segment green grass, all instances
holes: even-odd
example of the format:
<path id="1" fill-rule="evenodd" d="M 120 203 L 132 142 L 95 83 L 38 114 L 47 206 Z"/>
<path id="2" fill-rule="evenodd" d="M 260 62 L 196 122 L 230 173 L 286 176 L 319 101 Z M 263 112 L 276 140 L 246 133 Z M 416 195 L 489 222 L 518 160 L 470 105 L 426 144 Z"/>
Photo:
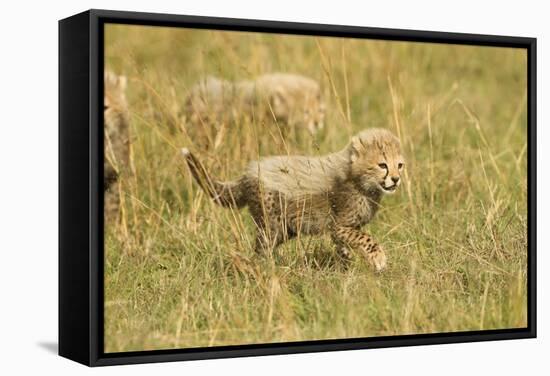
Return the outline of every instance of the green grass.
<path id="1" fill-rule="evenodd" d="M 122 180 L 122 221 L 106 226 L 105 269 L 105 352 L 112 352 L 389 335 L 526 327 L 527 216 L 526 179 L 526 51 L 498 48 L 269 35 L 126 26 L 106 26 L 106 66 L 129 77 L 128 96 L 131 114 L 132 166 Z M 389 257 L 388 269 L 378 275 L 359 258 L 346 270 L 335 259 L 329 237 L 302 237 L 279 248 L 272 258 L 259 259 L 252 250 L 254 228 L 247 212 L 217 208 L 192 181 L 176 150 L 183 146 L 195 147 L 199 130 L 176 122 L 178 110 L 189 87 L 202 75 L 212 74 L 231 79 L 246 79 L 270 71 L 288 71 L 308 75 L 321 82 L 327 103 L 326 129 L 314 138 L 298 134 L 282 144 L 274 126 L 247 122 L 227 125 L 215 149 L 197 151 L 215 175 L 226 180 L 238 176 L 245 163 L 260 156 L 287 153 L 322 155 L 342 148 L 354 133 L 368 127 L 385 127 L 400 135 L 407 161 L 405 181 L 396 194 L 382 200 L 383 207 L 367 229 L 384 245 Z"/>

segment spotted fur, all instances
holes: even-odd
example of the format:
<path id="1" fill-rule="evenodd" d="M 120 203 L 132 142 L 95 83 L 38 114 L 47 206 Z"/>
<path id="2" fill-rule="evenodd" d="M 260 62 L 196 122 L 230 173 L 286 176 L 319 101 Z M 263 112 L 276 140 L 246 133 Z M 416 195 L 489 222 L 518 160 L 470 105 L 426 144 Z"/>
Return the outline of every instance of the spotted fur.
<path id="1" fill-rule="evenodd" d="M 128 168 L 129 162 L 129 120 L 128 109 L 125 91 L 126 91 L 126 77 L 117 75 L 109 71 L 105 71 L 104 76 L 104 190 L 104 210 L 107 218 L 113 217 L 118 211 L 120 202 L 119 187 L 119 177 L 122 171 Z"/>

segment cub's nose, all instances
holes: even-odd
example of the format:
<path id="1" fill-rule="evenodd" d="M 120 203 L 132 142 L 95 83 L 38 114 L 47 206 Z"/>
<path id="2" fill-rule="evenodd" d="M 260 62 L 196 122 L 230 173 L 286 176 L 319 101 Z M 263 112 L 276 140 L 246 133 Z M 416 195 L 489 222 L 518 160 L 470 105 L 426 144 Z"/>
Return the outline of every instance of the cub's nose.
<path id="1" fill-rule="evenodd" d="M 390 178 L 392 179 L 391 180 L 396 184 L 399 180 L 400 178 L 398 176 L 394 176 Z"/>

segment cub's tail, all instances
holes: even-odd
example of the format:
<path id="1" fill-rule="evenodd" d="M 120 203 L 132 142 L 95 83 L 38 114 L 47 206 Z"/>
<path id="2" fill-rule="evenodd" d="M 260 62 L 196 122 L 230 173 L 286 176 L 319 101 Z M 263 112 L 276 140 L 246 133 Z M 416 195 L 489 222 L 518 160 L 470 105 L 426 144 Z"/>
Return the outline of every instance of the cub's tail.
<path id="1" fill-rule="evenodd" d="M 246 206 L 246 195 L 242 188 L 240 181 L 221 182 L 212 178 L 198 159 L 186 148 L 182 148 L 181 152 L 187 163 L 194 178 L 199 185 L 218 205 L 225 207 L 233 207 L 240 208 Z"/>

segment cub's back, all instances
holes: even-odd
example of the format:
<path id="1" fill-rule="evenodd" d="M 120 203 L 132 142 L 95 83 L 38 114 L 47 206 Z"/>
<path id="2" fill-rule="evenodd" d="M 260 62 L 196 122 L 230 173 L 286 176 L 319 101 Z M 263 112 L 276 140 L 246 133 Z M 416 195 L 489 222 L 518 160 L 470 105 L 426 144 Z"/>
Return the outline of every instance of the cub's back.
<path id="1" fill-rule="evenodd" d="M 341 168 L 345 161 L 343 157 L 337 154 L 333 154 L 325 157 L 291 156 L 278 156 L 263 159 L 250 163 L 245 174 L 250 178 L 257 179 L 267 189 L 279 192 L 283 194 L 288 198 L 296 198 L 310 195 L 325 194 L 333 189 L 335 180 L 344 178 L 345 171 Z"/>
<path id="2" fill-rule="evenodd" d="M 298 95 L 307 92 L 316 94 L 320 92 L 320 86 L 315 80 L 301 75 L 288 73 L 272 73 L 270 74 L 265 74 L 258 77 L 255 82 L 258 88 L 262 91 L 273 91 L 275 88 L 280 87 L 286 89 L 288 94 Z"/>

